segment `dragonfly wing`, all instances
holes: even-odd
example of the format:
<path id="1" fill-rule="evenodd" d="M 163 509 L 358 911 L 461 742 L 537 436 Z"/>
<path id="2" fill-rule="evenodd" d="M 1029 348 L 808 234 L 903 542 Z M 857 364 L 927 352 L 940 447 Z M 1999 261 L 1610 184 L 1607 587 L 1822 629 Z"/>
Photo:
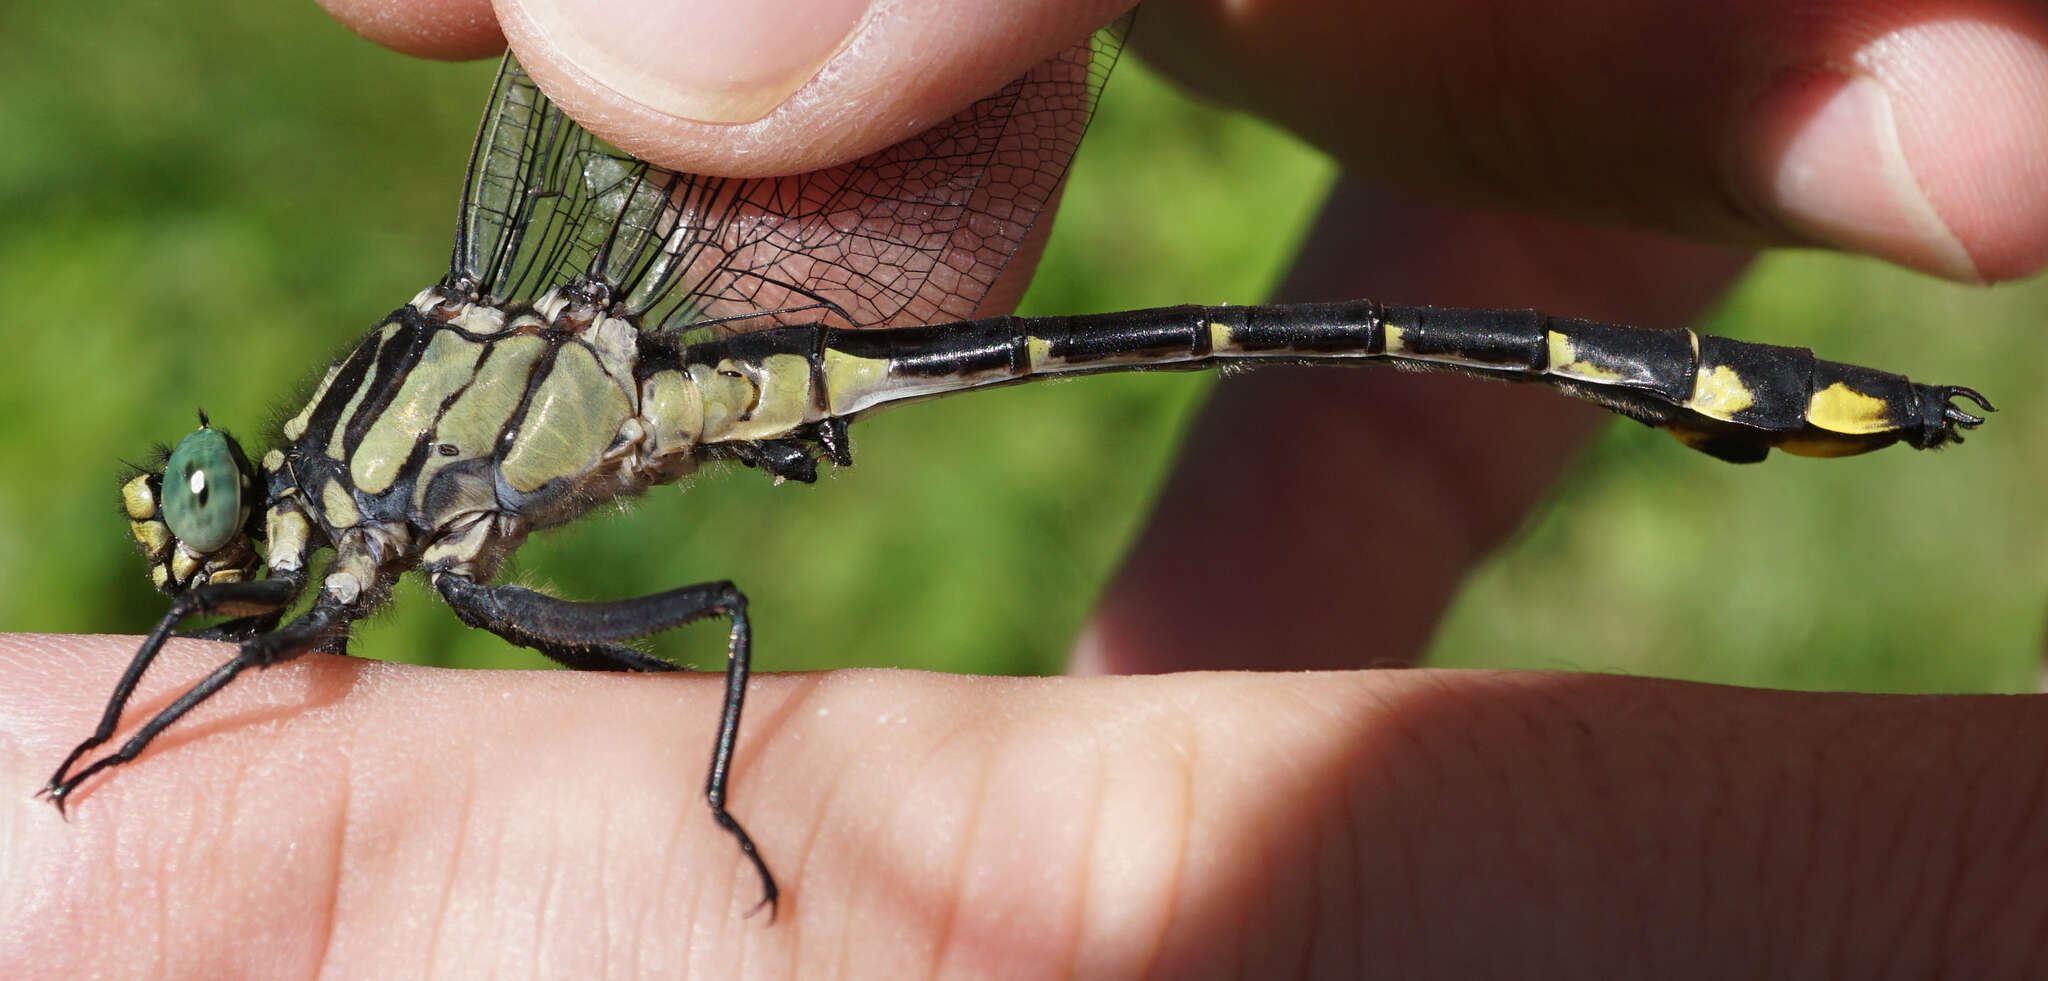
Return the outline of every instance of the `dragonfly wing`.
<path id="1" fill-rule="evenodd" d="M 1128 16 L 930 130 L 849 164 L 792 177 L 743 179 L 684 174 L 650 166 L 597 140 L 561 114 L 508 54 L 472 155 L 448 286 L 497 304 L 530 302 L 555 285 L 585 288 L 649 328 L 737 333 L 796 322 L 868 327 L 968 319 L 1052 200 L 1084 132 L 1129 24 Z"/>

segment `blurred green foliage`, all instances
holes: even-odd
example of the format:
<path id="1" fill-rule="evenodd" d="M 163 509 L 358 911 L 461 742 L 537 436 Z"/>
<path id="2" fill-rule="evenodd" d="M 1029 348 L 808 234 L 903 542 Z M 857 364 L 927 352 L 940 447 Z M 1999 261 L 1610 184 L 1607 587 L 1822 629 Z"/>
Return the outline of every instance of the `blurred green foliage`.
<path id="1" fill-rule="evenodd" d="M 461 166 L 492 67 L 414 62 L 355 39 L 311 5 L 26 5 L 10 11 L 0 108 L 0 279 L 9 343 L 0 382 L 0 630 L 141 631 L 162 608 L 131 551 L 113 499 L 118 465 L 184 433 L 197 406 L 250 437 L 288 405 L 322 364 L 442 271 Z M 1510 547 L 1478 571 L 1436 643 L 1435 662 L 1622 671 L 1776 686 L 1878 690 L 2027 690 L 2038 681 L 2047 578 L 2041 338 L 2048 284 L 1970 290 L 1840 256 L 1784 255 L 1768 258 L 1703 328 L 1980 386 L 2006 409 L 1968 447 L 1933 458 L 1899 450 L 1851 460 L 1724 467 L 1633 424 L 1614 425 Z M 855 428 L 860 465 L 811 486 L 772 487 L 755 471 L 718 472 L 536 539 L 510 575 L 576 597 L 611 597 L 730 576 L 753 596 L 763 670 L 878 664 L 989 672 L 1053 671 L 1155 493 L 1206 376 L 1145 376 L 1016 388 L 885 414 Z M 1080 312 L 1182 302 L 1256 302 L 1272 287 L 1333 173 L 1330 164 L 1259 124 L 1193 105 L 1129 62 L 1112 83 L 1025 312 Z M 359 635 L 355 653 L 467 665 L 538 666 L 541 659 L 464 628 L 416 583 Z M 720 659 L 721 631 L 704 629 L 662 648 L 705 666 Z"/>

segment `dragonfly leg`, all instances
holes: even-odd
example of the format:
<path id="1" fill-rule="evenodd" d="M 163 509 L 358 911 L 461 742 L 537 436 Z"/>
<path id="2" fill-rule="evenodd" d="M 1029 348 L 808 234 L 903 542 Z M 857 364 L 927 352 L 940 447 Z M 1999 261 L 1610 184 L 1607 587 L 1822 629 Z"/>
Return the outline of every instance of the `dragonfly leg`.
<path id="1" fill-rule="evenodd" d="M 745 596 L 730 582 L 706 583 L 637 598 L 606 602 L 572 602 L 513 585 L 484 585 L 446 572 L 433 577 L 436 588 L 464 623 L 486 629 L 515 644 L 534 648 L 568 667 L 585 670 L 674 671 L 674 665 L 614 642 L 659 632 L 710 617 L 726 617 L 730 625 L 723 707 L 705 790 L 707 803 L 718 825 L 732 835 L 760 878 L 764 895 L 755 910 L 768 906 L 772 923 L 780 891 L 751 837 L 726 809 L 727 783 L 740 722 L 750 664 L 751 631 Z"/>
<path id="2" fill-rule="evenodd" d="M 281 579 L 198 588 L 180 598 L 143 645 L 117 685 L 96 731 L 68 755 L 41 791 L 61 812 L 71 794 L 91 776 L 134 759 L 166 728 L 228 684 L 245 669 L 279 663 L 319 647 L 330 631 L 346 625 L 348 615 L 340 604 L 316 603 L 314 607 L 282 628 L 244 640 L 235 655 L 148 720 L 129 740 L 107 755 L 72 773 L 71 768 L 87 753 L 110 739 L 139 679 L 161 649 L 177 619 L 198 613 L 231 611 L 249 605 L 272 602 L 283 605 L 297 589 L 297 582 Z M 196 596 L 203 591 L 214 591 L 210 595 Z"/>
<path id="3" fill-rule="evenodd" d="M 276 610 L 268 613 L 237 618 L 214 626 L 197 630 L 176 632 L 174 636 L 183 639 L 208 640 L 239 642 L 275 629 L 281 618 L 283 610 Z"/>

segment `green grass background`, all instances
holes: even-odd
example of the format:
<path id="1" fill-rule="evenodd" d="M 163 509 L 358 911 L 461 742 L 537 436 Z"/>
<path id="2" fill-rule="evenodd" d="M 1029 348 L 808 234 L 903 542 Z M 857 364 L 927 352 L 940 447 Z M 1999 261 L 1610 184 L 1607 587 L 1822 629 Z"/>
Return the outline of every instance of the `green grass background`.
<path id="1" fill-rule="evenodd" d="M 356 39 L 308 4 L 16 4 L 0 37 L 0 216 L 0 630 L 142 631 L 160 610 L 113 501 L 119 465 L 188 430 L 195 405 L 253 435 L 320 365 L 443 269 L 458 175 L 492 67 L 413 62 Z M 2047 575 L 2042 337 L 2048 282 L 1986 290 L 1951 286 L 1860 259 L 1792 253 L 1767 258 L 1702 328 L 1981 386 L 2005 410 L 1966 447 L 1934 457 L 1896 450 L 1851 460 L 1724 467 L 1636 425 L 1612 426 L 1513 543 L 1476 572 L 1434 646 L 1434 663 L 1606 670 L 1776 686 L 1900 691 L 2033 689 L 2040 678 Z M 811 487 L 773 487 L 751 470 L 712 475 L 539 538 L 522 551 L 512 574 L 580 598 L 619 596 L 729 576 L 753 596 L 763 670 L 866 664 L 1007 673 L 1053 671 L 1144 513 L 1208 379 L 1152 375 L 1018 388 L 885 414 L 855 428 L 860 465 Z M 1333 173 L 1330 164 L 1261 125 L 1193 105 L 1128 61 L 1111 85 L 1026 312 L 1080 312 L 1179 302 L 1257 302 L 1272 287 Z M 415 583 L 360 633 L 354 652 L 383 657 L 428 650 L 436 663 L 537 667 L 541 660 L 465 628 Z M 701 664 L 717 664 L 722 631 L 706 628 L 662 648 Z"/>

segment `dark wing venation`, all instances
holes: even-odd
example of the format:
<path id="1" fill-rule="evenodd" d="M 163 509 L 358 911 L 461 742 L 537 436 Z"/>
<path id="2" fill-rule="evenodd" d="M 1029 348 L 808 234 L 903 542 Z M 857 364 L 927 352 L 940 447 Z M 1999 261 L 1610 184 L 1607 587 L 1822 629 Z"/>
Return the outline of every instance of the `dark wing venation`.
<path id="1" fill-rule="evenodd" d="M 447 284 L 476 298 L 505 302 L 531 298 L 551 283 L 522 283 L 522 279 L 544 278 L 563 248 L 561 228 L 577 216 L 575 202 L 564 198 L 573 191 L 567 167 L 599 142 L 559 113 L 508 53 L 501 65 L 469 162 Z"/>
<path id="2" fill-rule="evenodd" d="M 846 165 L 788 178 L 738 179 L 682 174 L 650 166 L 604 144 L 559 113 L 509 55 L 503 64 L 470 164 L 448 285 L 478 299 L 503 304 L 530 303 L 552 286 L 574 287 L 653 328 L 686 329 L 707 326 L 721 334 L 824 321 L 860 327 L 968 320 L 1053 198 L 1084 132 L 1131 20 L 1128 16 L 924 133 Z"/>

